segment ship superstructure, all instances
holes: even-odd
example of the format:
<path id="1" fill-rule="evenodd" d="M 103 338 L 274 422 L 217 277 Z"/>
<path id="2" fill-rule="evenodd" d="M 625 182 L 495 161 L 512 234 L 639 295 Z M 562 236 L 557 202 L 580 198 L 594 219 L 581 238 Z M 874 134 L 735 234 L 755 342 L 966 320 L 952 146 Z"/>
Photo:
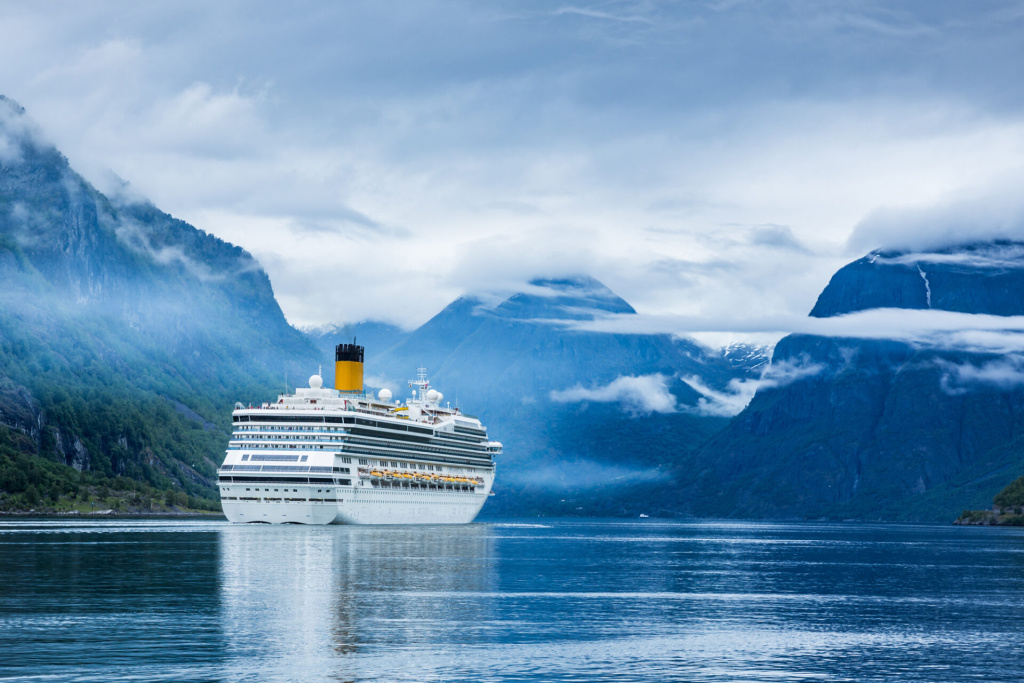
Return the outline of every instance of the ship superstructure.
<path id="1" fill-rule="evenodd" d="M 254 407 L 237 404 L 233 414 L 233 433 L 218 478 L 223 511 L 231 522 L 327 524 L 434 524 L 469 523 L 475 518 L 492 489 L 495 473 L 495 457 L 501 453 L 501 443 L 490 440 L 480 420 L 443 401 L 443 395 L 429 385 L 424 367 L 410 384 L 413 396 L 401 404 L 384 388 L 376 396 L 363 390 L 363 347 L 343 343 L 336 348 L 336 389 L 323 388 L 321 375 L 311 376 L 308 387 L 279 395 L 275 402 Z"/>

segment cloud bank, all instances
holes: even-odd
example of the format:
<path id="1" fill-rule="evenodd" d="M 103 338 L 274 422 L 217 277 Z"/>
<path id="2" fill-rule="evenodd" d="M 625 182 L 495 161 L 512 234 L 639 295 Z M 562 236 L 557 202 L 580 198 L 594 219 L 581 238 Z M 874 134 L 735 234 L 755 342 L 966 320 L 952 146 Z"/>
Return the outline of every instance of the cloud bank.
<path id="1" fill-rule="evenodd" d="M 978 364 L 972 363 L 956 363 L 944 360 L 935 361 L 942 372 L 940 384 L 943 391 L 951 395 L 962 395 L 974 390 L 993 387 L 1000 390 L 1014 390 L 1024 387 L 1024 355 L 1014 353 Z"/>
<path id="2" fill-rule="evenodd" d="M 839 338 L 894 340 L 931 348 L 1000 353 L 1024 349 L 1024 316 L 1002 316 L 934 310 L 896 309 L 872 309 L 839 316 L 817 318 L 801 315 L 754 316 L 741 318 L 731 315 L 694 317 L 686 316 L 660 316 L 645 314 L 604 316 L 594 320 L 564 320 L 556 322 L 571 329 L 611 333 L 691 335 L 707 332 L 745 334 L 803 334 Z"/>
<path id="3" fill-rule="evenodd" d="M 847 243 L 848 253 L 862 253 L 880 248 L 921 252 L 993 240 L 1024 240 L 1024 198 L 1020 191 L 1024 178 L 1024 174 L 1016 174 L 1011 180 L 1003 179 L 994 187 L 984 188 L 967 196 L 954 196 L 926 206 L 879 208 L 872 212 L 855 227 Z"/>
<path id="4" fill-rule="evenodd" d="M 552 391 L 550 395 L 551 400 L 560 403 L 592 402 L 599 403 L 619 403 L 625 411 L 633 415 L 657 413 L 674 413 L 677 409 L 675 398 L 668 389 L 668 377 L 660 374 L 637 376 L 622 376 L 603 386 L 588 388 L 578 385 L 569 389 Z"/>
<path id="5" fill-rule="evenodd" d="M 848 3 L 737 2 L 575 4 L 556 9 L 542 2 L 332 3 L 139 3 L 111 0 L 52 8 L 42 3 L 7 3 L 0 27 L 0 81 L 90 181 L 112 169 L 162 209 L 245 248 L 264 264 L 288 319 L 300 326 L 381 318 L 417 326 L 461 294 L 494 288 L 513 291 L 533 278 L 587 271 L 643 312 L 713 320 L 721 310 L 749 318 L 802 315 L 851 249 L 938 243 L 960 235 L 1018 235 L 1016 206 L 969 206 L 952 219 L 947 204 L 971 186 L 979 196 L 1022 170 L 1024 98 L 1016 65 L 1024 62 L 1024 26 L 1016 3 L 1001 0 L 977 5 L 911 0 L 895 10 L 883 0 Z M 358 296 L 326 284 L 343 272 L 347 281 L 367 283 Z M 878 206 L 925 206 L 923 215 Z"/>
<path id="6" fill-rule="evenodd" d="M 759 390 L 782 387 L 803 379 L 817 375 L 825 369 L 823 365 L 811 362 L 806 356 L 774 362 L 765 368 L 759 379 L 731 379 L 725 391 L 717 391 L 709 387 L 696 376 L 691 376 L 682 378 L 689 386 L 702 395 L 695 406 L 687 406 L 683 410 L 704 416 L 731 417 L 740 413 L 750 402 Z"/>

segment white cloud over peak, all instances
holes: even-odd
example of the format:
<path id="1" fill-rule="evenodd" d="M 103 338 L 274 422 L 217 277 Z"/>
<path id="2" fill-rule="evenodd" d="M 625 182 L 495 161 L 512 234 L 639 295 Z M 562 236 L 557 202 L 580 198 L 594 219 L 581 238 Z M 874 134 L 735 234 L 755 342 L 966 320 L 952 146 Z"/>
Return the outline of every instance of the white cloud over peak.
<path id="1" fill-rule="evenodd" d="M 461 293 L 520 286 L 533 277 L 587 271 L 647 314 L 714 320 L 725 310 L 739 318 L 802 316 L 852 249 L 935 242 L 942 234 L 1017 235 L 1013 206 L 952 219 L 946 203 L 966 192 L 989 193 L 1024 169 L 1024 102 L 1015 65 L 1024 60 L 1024 26 L 1011 1 L 970 7 L 921 1 L 900 5 L 871 0 L 852 6 L 816 3 L 573 3 L 556 7 L 538 2 L 459 3 L 203 3 L 143 4 L 111 0 L 53 8 L 41 3 L 7 3 L 0 27 L 0 81 L 89 179 L 111 169 L 162 209 L 249 250 L 265 265 L 290 321 L 311 324 L 383 318 L 417 325 Z M 361 285 L 359 297 L 331 284 L 341 275 Z M 939 217 L 948 228 L 928 228 Z"/>
<path id="2" fill-rule="evenodd" d="M 848 241 L 848 250 L 852 255 L 879 248 L 925 252 L 941 248 L 992 240 L 1024 240 L 1024 200 L 1020 189 L 1024 183 L 1024 170 L 993 181 L 992 185 L 953 192 L 936 202 L 919 206 L 885 207 L 874 210 L 856 226 Z M 932 256 L 933 260 L 942 256 Z"/>

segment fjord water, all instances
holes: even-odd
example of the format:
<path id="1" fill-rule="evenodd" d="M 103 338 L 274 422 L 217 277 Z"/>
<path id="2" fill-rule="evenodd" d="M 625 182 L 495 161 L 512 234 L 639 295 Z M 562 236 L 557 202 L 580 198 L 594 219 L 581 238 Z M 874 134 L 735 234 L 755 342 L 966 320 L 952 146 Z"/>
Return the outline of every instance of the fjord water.
<path id="1" fill-rule="evenodd" d="M 509 520 L 455 527 L 354 527 L 236 526 L 214 521 L 23 521 L 0 521 L 0 680 L 92 681 L 158 680 L 293 681 L 943 681 L 1024 679 L 1020 614 L 1024 605 L 1024 531 L 1010 529 L 824 524 L 686 523 L 651 520 Z"/>

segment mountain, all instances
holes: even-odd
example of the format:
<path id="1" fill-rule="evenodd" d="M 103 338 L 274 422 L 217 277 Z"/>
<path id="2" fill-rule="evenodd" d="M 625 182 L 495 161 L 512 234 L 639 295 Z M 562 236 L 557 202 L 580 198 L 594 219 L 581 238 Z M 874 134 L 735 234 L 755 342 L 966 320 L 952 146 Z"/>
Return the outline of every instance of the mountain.
<path id="1" fill-rule="evenodd" d="M 893 341 L 790 335 L 776 345 L 771 362 L 778 380 L 759 389 L 746 409 L 677 469 L 678 494 L 666 495 L 667 504 L 700 516 L 952 520 L 962 509 L 983 506 L 1010 480 L 1024 473 L 1024 359 L 1019 353 L 987 350 L 950 338 L 914 343 Z M 995 242 L 944 249 L 929 253 L 875 252 L 840 269 L 819 297 L 810 315 L 828 317 L 876 308 L 929 309 L 1007 316 L 1024 313 L 1024 244 Z"/>
<path id="2" fill-rule="evenodd" d="M 857 311 L 880 308 L 933 309 L 959 312 L 1008 316 L 1024 314 L 1024 245 L 1003 240 L 945 248 L 928 253 L 878 251 L 849 264 L 838 271 L 821 294 L 809 315 L 816 317 L 829 317 Z"/>
<path id="3" fill-rule="evenodd" d="M 212 502 L 216 497 L 213 479 L 230 430 L 230 409 L 236 400 L 258 400 L 281 384 L 286 372 L 309 373 L 320 355 L 309 339 L 286 323 L 266 274 L 250 254 L 124 193 L 106 197 L 76 173 L 15 102 L 0 96 L 0 425 L 0 506 L 18 507 L 17 494 L 48 491 L 52 502 L 72 492 L 79 483 L 104 483 L 123 489 L 142 483 L 156 491 L 175 491 Z"/>
<path id="4" fill-rule="evenodd" d="M 767 368 L 771 361 L 772 350 L 771 346 L 742 343 L 731 343 L 718 350 L 722 359 L 732 367 L 750 372 L 759 371 Z"/>
<path id="5" fill-rule="evenodd" d="M 698 407 L 702 395 L 683 379 L 697 378 L 707 386 L 723 389 L 731 379 L 758 377 L 757 363 L 717 353 L 691 340 L 665 335 L 617 334 L 587 331 L 577 326 L 601 316 L 636 314 L 630 305 L 593 277 L 575 277 L 533 280 L 525 290 L 496 301 L 484 296 L 462 296 L 420 327 L 408 333 L 390 332 L 381 340 L 386 349 L 367 361 L 366 375 L 396 392 L 396 397 L 409 394 L 408 383 L 418 367 L 427 366 L 432 383 L 452 401 L 483 420 L 492 438 L 504 442 L 504 455 L 500 458 L 497 496 L 487 503 L 484 514 L 621 514 L 634 508 L 652 488 L 665 485 L 667 469 L 725 425 L 726 418 L 707 414 Z"/>
<path id="6" fill-rule="evenodd" d="M 316 347 L 324 361 L 322 371 L 324 379 L 328 386 L 333 386 L 335 346 L 340 343 L 356 341 L 364 347 L 366 364 L 372 368 L 380 355 L 403 339 L 407 334 L 403 329 L 390 323 L 370 320 L 351 324 L 337 325 L 326 325 L 304 329 L 303 331 Z"/>

